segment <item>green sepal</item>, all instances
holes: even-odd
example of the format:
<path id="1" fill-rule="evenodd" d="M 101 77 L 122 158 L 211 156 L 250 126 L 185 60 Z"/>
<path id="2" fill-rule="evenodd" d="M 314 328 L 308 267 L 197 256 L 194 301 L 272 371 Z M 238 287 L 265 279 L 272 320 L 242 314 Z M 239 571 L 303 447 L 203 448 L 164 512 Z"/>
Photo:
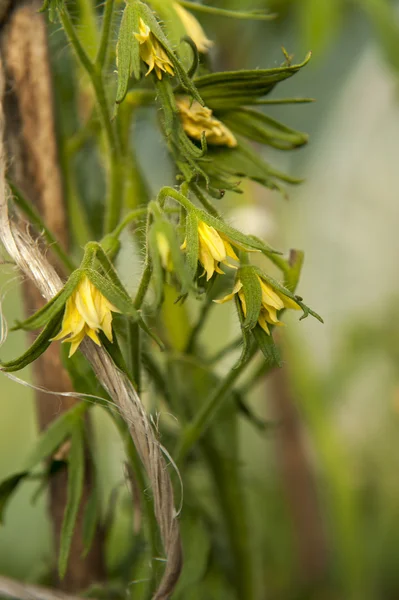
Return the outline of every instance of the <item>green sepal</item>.
<path id="1" fill-rule="evenodd" d="M 186 36 L 186 30 L 174 7 L 174 0 L 149 0 L 149 3 L 152 7 L 159 17 L 165 31 L 168 39 L 176 50 L 186 68 L 189 64 L 191 58 L 189 49 L 180 44 L 181 40 Z"/>
<path id="2" fill-rule="evenodd" d="M 122 102 L 126 95 L 130 77 L 132 73 L 137 81 L 140 77 L 140 66 L 139 43 L 132 33 L 139 31 L 139 15 L 136 4 L 127 2 L 123 13 L 119 31 L 117 46 L 117 64 L 118 74 L 116 98 L 115 102 L 118 104 Z"/>
<path id="3" fill-rule="evenodd" d="M 187 264 L 189 268 L 192 279 L 196 274 L 198 266 L 199 254 L 199 244 L 198 223 L 198 219 L 194 211 L 188 211 L 186 219 L 186 256 Z"/>
<path id="4" fill-rule="evenodd" d="M 243 344 L 242 345 L 242 349 L 240 357 L 236 363 L 233 367 L 233 369 L 237 369 L 247 362 L 247 361 L 251 355 L 253 344 L 253 339 L 248 329 L 244 327 L 245 318 L 243 312 L 241 304 L 237 294 L 236 294 L 234 298 L 239 319 L 241 327 Z"/>
<path id="5" fill-rule="evenodd" d="M 17 330 L 21 329 L 27 331 L 35 330 L 45 326 L 52 319 L 64 308 L 66 302 L 73 292 L 80 280 L 83 273 L 78 269 L 71 274 L 64 286 L 49 302 L 30 317 L 24 321 L 20 322 L 17 321 L 12 330 Z"/>
<path id="6" fill-rule="evenodd" d="M 4 525 L 4 516 L 5 510 L 12 496 L 19 486 L 19 484 L 29 476 L 29 471 L 22 471 L 22 472 L 14 474 L 10 476 L 3 480 L 0 484 L 0 525 Z"/>
<path id="7" fill-rule="evenodd" d="M 308 135 L 304 133 L 297 131 L 258 111 L 246 108 L 241 108 L 233 111 L 229 111 L 221 113 L 220 117 L 224 124 L 228 127 L 235 133 L 258 143 L 265 144 L 280 150 L 291 150 L 302 146 L 308 142 Z"/>
<path id="8" fill-rule="evenodd" d="M 5 372 L 13 372 L 22 369 L 34 361 L 45 352 L 51 343 L 51 339 L 57 334 L 61 326 L 62 316 L 61 312 L 60 312 L 52 318 L 46 325 L 42 332 L 38 335 L 33 343 L 26 352 L 25 352 L 19 357 L 10 361 L 4 362 L 0 361 L 0 369 Z"/>
<path id="9" fill-rule="evenodd" d="M 223 148 L 211 147 L 207 155 L 211 163 L 204 165 L 212 185 L 216 187 L 241 193 L 239 186 L 241 179 L 250 179 L 270 189 L 279 191 L 285 198 L 287 194 L 280 182 L 285 182 L 293 185 L 301 183 L 302 179 L 294 178 L 275 169 L 265 161 L 241 137 L 237 148 Z M 232 176 L 236 179 L 231 181 Z"/>
<path id="10" fill-rule="evenodd" d="M 245 329 L 251 330 L 256 326 L 259 316 L 262 304 L 262 293 L 260 283 L 256 273 L 252 266 L 244 266 L 239 269 L 237 275 L 237 280 L 240 280 L 243 285 L 242 291 L 244 295 L 247 313 L 242 326 Z"/>
<path id="11" fill-rule="evenodd" d="M 281 368 L 282 364 L 279 350 L 275 344 L 273 339 L 272 334 L 268 334 L 257 324 L 253 330 L 252 328 L 252 333 L 259 348 L 263 354 L 267 362 L 271 366 L 275 365 Z"/>
<path id="12" fill-rule="evenodd" d="M 302 309 L 303 313 L 300 319 L 301 320 L 305 318 L 309 315 L 311 315 L 319 321 L 319 322 L 324 323 L 322 317 L 303 303 L 302 298 L 292 292 L 286 287 L 275 279 L 261 270 L 259 267 L 253 266 L 252 269 L 273 288 L 280 293 L 286 296 L 295 302 Z"/>
<path id="13" fill-rule="evenodd" d="M 58 570 L 61 580 L 66 573 L 73 535 L 83 490 L 85 463 L 84 436 L 83 422 L 80 421 L 75 424 L 71 434 L 71 446 L 68 457 L 68 474 L 67 499 L 61 531 L 60 546 L 58 561 Z"/>
<path id="14" fill-rule="evenodd" d="M 149 26 L 152 33 L 163 47 L 165 51 L 172 63 L 177 77 L 179 80 L 181 88 L 191 95 L 202 105 L 205 105 L 195 86 L 177 57 L 169 41 L 157 20 L 152 10 L 146 5 L 139 1 L 136 1 L 139 10 L 140 16 L 147 25 Z"/>
<path id="15" fill-rule="evenodd" d="M 93 269 L 86 269 L 85 273 L 89 279 L 105 298 L 126 316 L 132 317 L 135 321 L 139 319 L 138 311 L 134 307 L 132 300 L 122 285 L 116 285 L 115 282 Z"/>
<path id="16" fill-rule="evenodd" d="M 303 62 L 295 65 L 284 65 L 280 67 L 271 69 L 259 69 L 221 72 L 209 74 L 195 78 L 194 82 L 206 105 L 214 111 L 231 109 L 256 103 L 259 99 L 271 92 L 278 83 L 293 76 L 309 62 L 311 55 L 309 52 Z M 181 93 L 181 89 L 177 88 L 176 93 Z"/>
<path id="17" fill-rule="evenodd" d="M 214 15 L 217 16 L 234 18 L 242 20 L 253 20 L 268 21 L 276 18 L 276 14 L 268 13 L 264 9 L 244 10 L 231 10 L 197 3 L 185 0 L 179 0 L 179 4 L 192 12 L 196 12 Z"/>

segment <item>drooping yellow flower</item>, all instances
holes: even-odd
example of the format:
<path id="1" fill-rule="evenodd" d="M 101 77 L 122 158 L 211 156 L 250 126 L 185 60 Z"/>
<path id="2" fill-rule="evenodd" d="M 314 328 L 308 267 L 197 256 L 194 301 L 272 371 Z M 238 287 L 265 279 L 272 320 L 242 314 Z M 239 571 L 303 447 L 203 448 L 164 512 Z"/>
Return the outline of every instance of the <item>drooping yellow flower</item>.
<path id="1" fill-rule="evenodd" d="M 229 257 L 237 261 L 239 260 L 228 238 L 211 226 L 202 221 L 198 221 L 199 247 L 199 261 L 204 268 L 204 274 L 206 271 L 206 277 L 207 281 L 213 276 L 214 272 L 225 274 L 220 268 L 218 264 L 222 263 L 231 268 L 237 268 L 227 262 L 227 258 Z M 186 239 L 180 249 L 186 249 L 187 241 Z"/>
<path id="2" fill-rule="evenodd" d="M 165 72 L 173 76 L 174 74 L 174 70 L 173 65 L 166 52 L 160 43 L 151 31 L 148 25 L 140 17 L 139 32 L 134 34 L 135 38 L 140 42 L 140 57 L 149 67 L 146 76 L 154 69 L 159 80 L 162 80 L 162 73 Z"/>
<path id="3" fill-rule="evenodd" d="M 261 287 L 262 295 L 262 300 L 261 309 L 258 318 L 258 323 L 265 332 L 270 335 L 268 324 L 280 326 L 284 324 L 278 320 L 277 312 L 285 308 L 300 310 L 301 307 L 293 300 L 273 287 L 259 276 L 257 276 Z M 243 289 L 243 283 L 238 279 L 233 290 L 233 291 L 220 300 L 213 301 L 220 304 L 230 301 L 237 293 L 241 304 L 244 315 L 245 317 L 247 313 L 247 309 Z"/>
<path id="4" fill-rule="evenodd" d="M 62 324 L 62 328 L 59 334 L 52 339 L 59 340 L 66 337 L 63 341 L 71 344 L 69 358 L 75 353 L 83 339 L 86 335 L 92 339 L 97 345 L 101 345 L 98 333 L 101 329 L 111 343 L 113 338 L 112 329 L 112 312 L 120 312 L 116 307 L 111 304 L 86 276 L 84 277 L 77 286 L 73 293 L 67 300 Z"/>
<path id="5" fill-rule="evenodd" d="M 205 33 L 197 19 L 189 12 L 176 2 L 173 5 L 173 6 L 186 31 L 188 36 L 193 40 L 197 48 L 200 53 L 207 53 L 209 49 L 213 46 L 213 42 L 207 38 Z"/>
<path id="6" fill-rule="evenodd" d="M 200 141 L 203 133 L 205 133 L 206 141 L 212 145 L 225 146 L 232 148 L 237 147 L 237 140 L 231 131 L 220 121 L 214 117 L 211 109 L 202 106 L 196 101 L 192 102 L 192 100 L 186 96 L 178 97 L 176 101 L 183 127 L 188 136 L 196 140 Z"/>

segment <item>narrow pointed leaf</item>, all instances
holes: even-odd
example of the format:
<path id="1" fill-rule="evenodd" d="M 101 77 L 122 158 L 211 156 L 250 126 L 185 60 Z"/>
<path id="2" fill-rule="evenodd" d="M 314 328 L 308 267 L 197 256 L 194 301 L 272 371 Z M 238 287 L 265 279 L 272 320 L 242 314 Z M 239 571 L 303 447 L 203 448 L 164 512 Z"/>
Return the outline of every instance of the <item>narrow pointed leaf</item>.
<path id="1" fill-rule="evenodd" d="M 4 516 L 5 510 L 12 496 L 17 489 L 20 483 L 29 476 L 29 471 L 23 471 L 7 478 L 0 483 L 0 525 L 4 525 Z"/>
<path id="2" fill-rule="evenodd" d="M 82 558 L 86 557 L 92 545 L 97 526 L 100 520 L 100 513 L 99 509 L 100 505 L 99 490 L 98 485 L 95 483 L 92 487 L 91 493 L 84 509 L 82 533 L 83 549 Z"/>
<path id="3" fill-rule="evenodd" d="M 6 372 L 13 372 L 22 369 L 37 359 L 40 355 L 44 353 L 51 343 L 51 339 L 57 334 L 60 328 L 62 319 L 62 314 L 58 313 L 46 326 L 38 336 L 28 350 L 19 357 L 7 362 L 0 362 L 0 369 Z"/>
<path id="4" fill-rule="evenodd" d="M 89 405 L 81 401 L 51 423 L 47 429 L 41 434 L 35 447 L 26 464 L 26 469 L 30 470 L 42 461 L 51 456 L 70 434 L 75 423 L 80 420 L 87 409 Z"/>
<path id="5" fill-rule="evenodd" d="M 67 500 L 61 532 L 60 547 L 58 563 L 58 569 L 61 580 L 66 572 L 71 546 L 72 539 L 83 489 L 84 473 L 84 444 L 83 423 L 77 423 L 72 432 L 71 437 L 71 447 L 68 459 L 68 477 Z"/>

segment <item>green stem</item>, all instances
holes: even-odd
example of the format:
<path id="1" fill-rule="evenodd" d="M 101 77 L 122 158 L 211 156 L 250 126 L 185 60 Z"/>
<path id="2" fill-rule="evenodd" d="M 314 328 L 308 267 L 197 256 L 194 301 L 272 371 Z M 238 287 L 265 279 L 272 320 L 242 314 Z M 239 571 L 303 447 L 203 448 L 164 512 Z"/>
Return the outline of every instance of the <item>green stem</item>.
<path id="1" fill-rule="evenodd" d="M 131 222 L 139 219 L 147 214 L 147 207 L 143 208 L 138 208 L 127 214 L 117 227 L 111 232 L 112 237 L 119 238 L 122 232 Z"/>
<path id="2" fill-rule="evenodd" d="M 123 191 L 121 187 L 120 169 L 121 161 L 119 141 L 113 124 L 106 96 L 102 74 L 102 68 L 97 63 L 93 63 L 90 59 L 82 45 L 76 33 L 67 10 L 64 8 L 59 10 L 60 19 L 66 34 L 70 41 L 77 56 L 90 78 L 94 89 L 101 119 L 107 140 L 108 152 L 109 174 L 109 194 L 106 211 L 105 220 L 105 233 L 110 233 L 116 226 L 119 220 L 122 207 Z"/>
<path id="3" fill-rule="evenodd" d="M 253 348 L 250 353 L 246 362 L 244 362 L 237 368 L 230 371 L 226 377 L 217 387 L 200 409 L 197 414 L 184 430 L 181 438 L 175 453 L 177 463 L 182 462 L 185 458 L 192 447 L 198 441 L 209 426 L 212 420 L 224 401 L 231 389 L 254 356 L 257 350 L 256 348 Z"/>
<path id="4" fill-rule="evenodd" d="M 103 21 L 100 42 L 95 64 L 98 70 L 102 70 L 104 66 L 106 61 L 108 45 L 112 21 L 114 5 L 114 0 L 106 0 L 103 17 Z"/>
<path id="5" fill-rule="evenodd" d="M 190 184 L 190 188 L 193 192 L 204 208 L 208 213 L 215 217 L 220 218 L 221 216 L 220 214 L 199 187 L 199 186 L 195 184 Z"/>
<path id="6" fill-rule="evenodd" d="M 144 300 L 145 295 L 148 289 L 151 278 L 152 272 L 152 267 L 150 263 L 146 262 L 142 275 L 139 286 L 134 303 L 134 306 L 136 310 L 140 309 Z"/>
<path id="7" fill-rule="evenodd" d="M 244 497 L 242 476 L 240 478 L 239 463 L 239 457 L 236 465 L 232 466 L 232 461 L 230 455 L 226 457 L 205 437 L 201 446 L 207 460 L 210 471 L 212 475 L 228 537 L 234 562 L 234 586 L 238 600 L 254 600 L 255 596 L 254 583 L 254 574 L 255 566 L 253 560 L 253 551 L 248 530 L 247 508 Z"/>

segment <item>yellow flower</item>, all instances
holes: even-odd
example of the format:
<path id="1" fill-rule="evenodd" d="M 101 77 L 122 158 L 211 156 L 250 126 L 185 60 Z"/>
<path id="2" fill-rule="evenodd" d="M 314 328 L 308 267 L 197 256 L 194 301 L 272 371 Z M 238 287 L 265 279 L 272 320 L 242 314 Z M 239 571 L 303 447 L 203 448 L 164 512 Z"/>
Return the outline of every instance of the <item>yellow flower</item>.
<path id="1" fill-rule="evenodd" d="M 232 132 L 220 121 L 213 116 L 212 110 L 206 107 L 202 107 L 197 101 L 192 101 L 186 95 L 176 100 L 184 130 L 189 137 L 200 141 L 203 133 L 205 133 L 206 140 L 210 144 L 232 148 L 237 147 L 237 141 Z"/>
<path id="2" fill-rule="evenodd" d="M 146 76 L 154 69 L 159 80 L 162 80 L 162 71 L 174 76 L 174 70 L 173 65 L 164 49 L 152 32 L 147 24 L 140 17 L 139 33 L 134 33 L 135 38 L 140 42 L 140 57 L 149 67 Z"/>
<path id="3" fill-rule="evenodd" d="M 172 261 L 170 248 L 169 243 L 166 236 L 161 232 L 157 232 L 156 237 L 159 254 L 161 259 L 161 263 L 164 269 L 171 272 L 173 269 L 173 265 Z"/>
<path id="4" fill-rule="evenodd" d="M 61 332 L 52 340 L 59 340 L 66 337 L 63 341 L 71 344 L 69 358 L 75 353 L 83 339 L 87 334 L 97 345 L 101 345 L 98 335 L 99 330 L 102 330 L 111 343 L 112 341 L 112 316 L 111 311 L 116 312 L 120 312 L 117 308 L 113 306 L 91 282 L 87 277 L 84 277 L 77 286 L 72 295 L 68 298 L 63 319 Z"/>
<path id="5" fill-rule="evenodd" d="M 199 261 L 202 265 L 207 275 L 207 281 L 212 277 L 215 271 L 220 274 L 225 274 L 220 268 L 218 264 L 222 263 L 231 268 L 237 268 L 227 262 L 227 258 L 229 257 L 237 261 L 239 260 L 233 249 L 232 245 L 226 236 L 219 232 L 214 227 L 207 225 L 204 221 L 199 221 L 198 225 L 199 243 Z M 186 239 L 180 249 L 186 249 L 187 241 Z"/>
<path id="6" fill-rule="evenodd" d="M 200 24 L 194 16 L 180 5 L 176 1 L 173 6 L 185 29 L 188 35 L 194 42 L 197 47 L 198 51 L 202 53 L 207 53 L 209 49 L 213 46 L 213 42 L 206 37 L 205 33 Z"/>
<path id="7" fill-rule="evenodd" d="M 257 276 L 261 287 L 262 299 L 261 309 L 258 318 L 258 323 L 265 332 L 270 335 L 268 324 L 280 326 L 284 324 L 278 321 L 277 311 L 287 308 L 291 308 L 297 310 L 301 308 L 296 302 L 284 294 L 278 291 L 265 281 L 261 277 Z M 247 313 L 246 303 L 242 283 L 239 279 L 236 283 L 232 293 L 219 300 L 214 301 L 220 304 L 231 300 L 237 293 L 245 316 Z"/>

